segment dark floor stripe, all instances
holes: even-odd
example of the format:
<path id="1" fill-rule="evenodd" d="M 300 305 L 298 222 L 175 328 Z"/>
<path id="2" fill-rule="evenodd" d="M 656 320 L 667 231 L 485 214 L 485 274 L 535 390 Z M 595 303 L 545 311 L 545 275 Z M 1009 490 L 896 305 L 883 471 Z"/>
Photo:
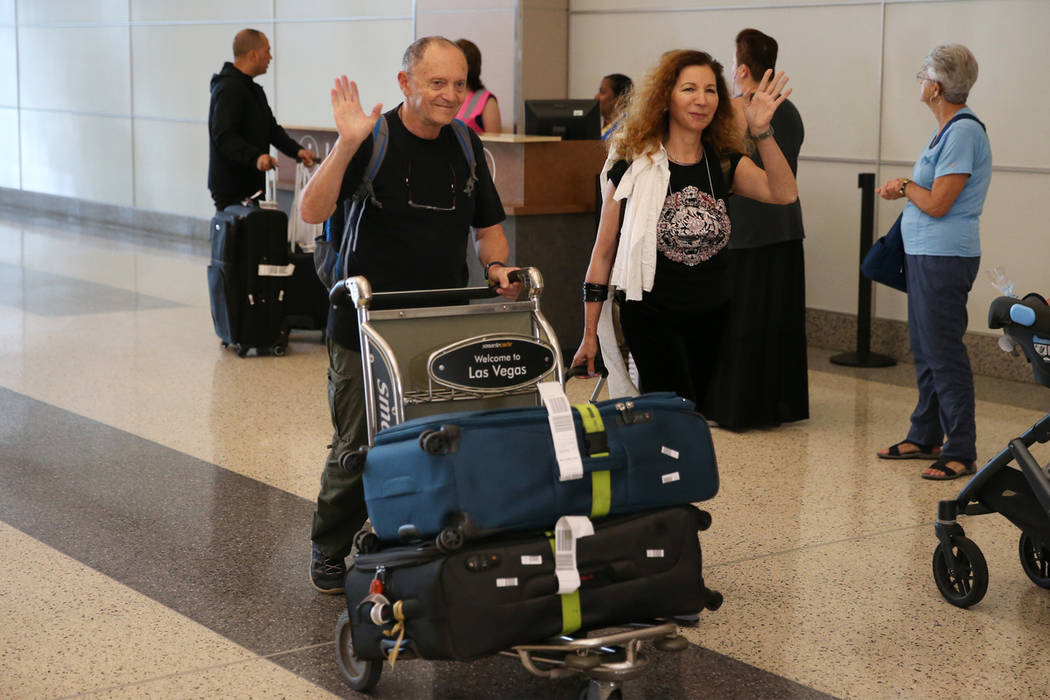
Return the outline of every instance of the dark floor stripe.
<path id="1" fill-rule="evenodd" d="M 318 595 L 307 584 L 308 536 L 312 502 L 122 431 L 0 387 L 0 519 L 36 539 L 255 652 L 336 693 L 348 694 L 335 665 L 331 641 L 334 622 L 343 605 L 343 598 Z M 823 698 L 829 696 L 713 652 L 692 646 L 679 654 L 657 654 L 650 672 L 625 687 L 633 698 Z M 574 679 L 552 682 L 530 676 L 514 659 L 493 658 L 467 664 L 409 661 L 386 673 L 376 697 L 405 698 L 572 698 L 581 682 Z"/>

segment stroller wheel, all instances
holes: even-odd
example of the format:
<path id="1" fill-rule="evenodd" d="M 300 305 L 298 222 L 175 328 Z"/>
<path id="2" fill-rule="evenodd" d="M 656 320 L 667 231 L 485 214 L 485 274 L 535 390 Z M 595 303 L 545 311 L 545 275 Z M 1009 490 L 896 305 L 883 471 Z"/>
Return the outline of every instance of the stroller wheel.
<path id="1" fill-rule="evenodd" d="M 950 572 L 944 556 L 943 545 L 939 544 L 935 549 L 932 562 L 934 578 L 941 594 L 950 603 L 958 607 L 967 608 L 979 602 L 987 592 L 988 580 L 988 568 L 984 557 L 978 546 L 966 537 L 953 537 L 951 541 L 953 546 L 953 552 L 958 566 L 954 572 Z"/>
<path id="2" fill-rule="evenodd" d="M 1034 583 L 1043 588 L 1050 589 L 1050 549 L 1042 546 L 1026 533 L 1022 533 L 1019 542 L 1019 554 L 1023 570 Z"/>
<path id="3" fill-rule="evenodd" d="M 359 660 L 354 652 L 348 613 L 345 609 L 339 617 L 335 628 L 336 656 L 337 664 L 343 677 L 354 690 L 364 693 L 370 692 L 378 684 L 382 670 L 382 661 Z"/>

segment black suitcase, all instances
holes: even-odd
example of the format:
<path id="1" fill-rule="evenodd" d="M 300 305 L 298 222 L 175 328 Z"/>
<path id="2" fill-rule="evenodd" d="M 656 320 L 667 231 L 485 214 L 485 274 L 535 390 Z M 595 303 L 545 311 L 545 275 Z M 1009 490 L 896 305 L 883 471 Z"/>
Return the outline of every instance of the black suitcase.
<path id="1" fill-rule="evenodd" d="M 289 285 L 285 301 L 285 312 L 289 329 L 320 330 L 324 339 L 330 304 L 327 290 L 318 278 L 312 252 L 303 252 L 297 245 L 295 251 L 291 256 L 291 261 L 295 267 L 292 275 L 289 279 Z"/>
<path id="2" fill-rule="evenodd" d="M 577 566 L 582 584 L 575 594 L 559 595 L 553 557 L 553 536 L 538 535 L 480 541 L 446 556 L 431 545 L 391 548 L 374 553 L 357 554 L 344 582 L 355 656 L 364 660 L 385 659 L 398 634 L 383 635 L 395 628 L 391 621 L 379 626 L 372 621 L 374 601 L 367 600 L 373 580 L 382 579 L 382 594 L 391 602 L 381 619 L 388 619 L 394 605 L 401 602 L 407 650 L 421 658 L 465 660 L 494 653 L 514 645 L 538 642 L 560 635 L 676 615 L 689 615 L 721 605 L 721 595 L 703 586 L 698 531 L 709 526 L 710 517 L 690 505 L 610 519 L 595 523 L 595 534 L 577 540 Z"/>
<path id="3" fill-rule="evenodd" d="M 211 261 L 207 270 L 211 310 L 215 330 L 225 346 L 230 345 L 243 357 L 251 348 L 283 356 L 288 342 L 284 306 L 288 278 L 291 274 L 287 238 L 287 216 L 278 210 L 232 204 L 211 220 Z"/>

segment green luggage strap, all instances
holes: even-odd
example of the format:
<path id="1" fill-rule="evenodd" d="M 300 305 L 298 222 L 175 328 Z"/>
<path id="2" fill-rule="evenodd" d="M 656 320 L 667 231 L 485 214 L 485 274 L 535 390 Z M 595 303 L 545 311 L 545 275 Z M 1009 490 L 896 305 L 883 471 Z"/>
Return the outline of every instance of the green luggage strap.
<path id="1" fill-rule="evenodd" d="M 561 601 L 563 625 L 562 630 L 562 635 L 568 635 L 580 629 L 582 625 L 582 615 L 580 603 L 579 591 L 578 589 L 571 594 L 560 594 Z M 548 532 L 549 543 L 552 551 L 552 555 L 555 555 L 556 549 L 555 539 Z"/>
<path id="2" fill-rule="evenodd" d="M 608 439 L 601 416 L 596 406 L 590 403 L 572 405 L 580 415 L 585 434 L 584 438 L 588 457 L 609 457 L 608 444 Z M 611 504 L 611 491 L 610 472 L 606 470 L 592 471 L 592 508 L 590 518 L 598 518 L 603 517 L 609 513 Z"/>

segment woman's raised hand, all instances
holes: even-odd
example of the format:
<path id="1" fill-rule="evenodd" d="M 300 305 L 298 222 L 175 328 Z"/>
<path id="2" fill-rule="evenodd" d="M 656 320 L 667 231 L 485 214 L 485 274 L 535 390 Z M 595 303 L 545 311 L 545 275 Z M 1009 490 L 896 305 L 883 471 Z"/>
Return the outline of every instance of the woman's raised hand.
<path id="1" fill-rule="evenodd" d="M 784 89 L 789 79 L 787 75 L 782 71 L 773 76 L 773 70 L 767 70 L 744 110 L 745 117 L 752 137 L 768 130 L 773 115 L 778 107 L 792 92 L 791 88 Z"/>
<path id="2" fill-rule="evenodd" d="M 370 114 L 366 114 L 362 109 L 356 84 L 344 75 L 335 80 L 335 87 L 331 92 L 331 100 L 333 108 L 333 114 L 337 130 L 340 137 L 355 143 L 362 143 L 372 130 L 381 113 L 382 105 L 377 103 Z"/>

